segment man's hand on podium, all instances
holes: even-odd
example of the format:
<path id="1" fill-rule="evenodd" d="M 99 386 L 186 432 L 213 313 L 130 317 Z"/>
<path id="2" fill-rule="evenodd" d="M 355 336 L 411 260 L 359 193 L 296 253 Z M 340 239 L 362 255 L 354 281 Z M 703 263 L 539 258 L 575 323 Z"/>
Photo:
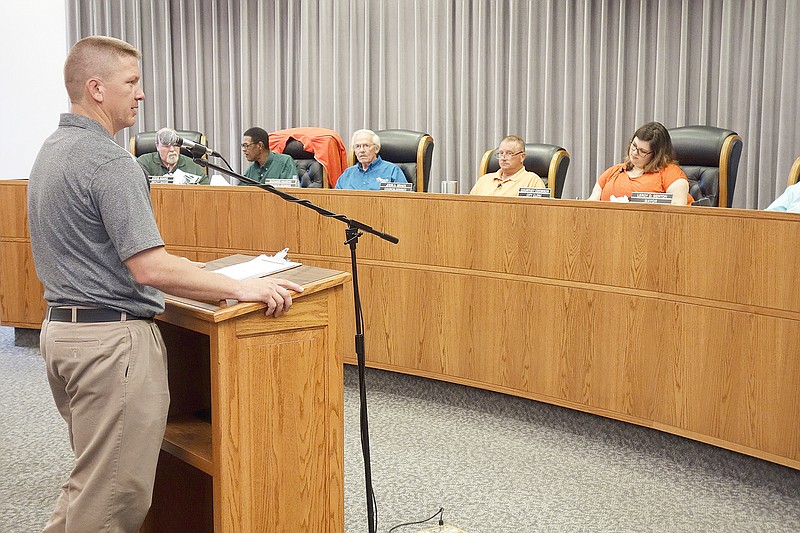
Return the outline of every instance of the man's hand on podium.
<path id="1" fill-rule="evenodd" d="M 156 246 L 133 255 L 124 261 L 135 280 L 141 284 L 151 286 L 171 295 L 199 300 L 214 301 L 233 299 L 243 302 L 264 302 L 267 306 L 265 315 L 277 317 L 286 312 L 292 305 L 291 291 L 298 293 L 303 292 L 303 287 L 287 280 L 268 277 L 238 281 L 224 275 L 198 268 L 191 261 L 168 253 L 163 246 Z"/>
<path id="2" fill-rule="evenodd" d="M 267 277 L 246 280 L 239 282 L 241 285 L 241 293 L 237 298 L 240 302 L 245 301 L 255 301 L 264 302 L 267 306 L 265 313 L 266 316 L 270 316 L 277 317 L 288 311 L 292 304 L 292 299 L 290 291 L 297 293 L 303 292 L 303 287 L 293 282 L 287 280 L 276 278 Z"/>

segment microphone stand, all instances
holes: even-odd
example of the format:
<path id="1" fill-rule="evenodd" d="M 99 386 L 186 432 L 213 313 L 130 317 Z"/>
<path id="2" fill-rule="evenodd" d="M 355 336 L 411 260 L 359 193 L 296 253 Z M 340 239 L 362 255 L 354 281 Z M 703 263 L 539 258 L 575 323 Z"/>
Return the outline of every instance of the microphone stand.
<path id="1" fill-rule="evenodd" d="M 268 184 L 263 184 L 244 176 L 211 163 L 201 158 L 199 153 L 193 152 L 195 162 L 208 169 L 212 169 L 250 184 L 280 197 L 286 201 L 304 206 L 315 211 L 323 216 L 335 219 L 347 224 L 345 245 L 349 245 L 353 280 L 353 289 L 355 313 L 355 349 L 357 356 L 359 383 L 360 411 L 360 431 L 365 473 L 366 497 L 369 533 L 377 533 L 377 504 L 372 484 L 365 376 L 365 355 L 364 322 L 359 291 L 356 250 L 358 240 L 364 232 L 372 234 L 393 244 L 397 244 L 399 240 L 393 236 L 379 231 L 363 223 L 320 207 L 306 199 L 301 199 L 278 189 Z"/>

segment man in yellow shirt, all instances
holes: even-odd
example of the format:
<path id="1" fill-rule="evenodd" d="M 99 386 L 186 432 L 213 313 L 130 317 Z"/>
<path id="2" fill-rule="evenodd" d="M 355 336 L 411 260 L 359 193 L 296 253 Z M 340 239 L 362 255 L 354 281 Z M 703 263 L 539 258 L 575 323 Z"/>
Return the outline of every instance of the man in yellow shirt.
<path id="1" fill-rule="evenodd" d="M 544 181 L 536 174 L 525 170 L 523 165 L 525 158 L 525 143 L 523 139 L 514 135 L 509 135 L 502 140 L 495 154 L 499 161 L 500 171 L 486 174 L 480 177 L 470 192 L 473 195 L 504 196 L 518 196 L 520 188 L 545 188 Z"/>

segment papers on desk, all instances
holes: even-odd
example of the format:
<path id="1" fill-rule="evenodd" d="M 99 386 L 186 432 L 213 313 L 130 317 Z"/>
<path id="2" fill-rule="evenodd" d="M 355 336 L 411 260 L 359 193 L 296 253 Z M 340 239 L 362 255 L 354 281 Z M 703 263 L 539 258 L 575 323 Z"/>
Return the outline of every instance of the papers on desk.
<path id="1" fill-rule="evenodd" d="M 290 269 L 302 265 L 300 263 L 289 261 L 281 257 L 271 256 L 263 254 L 252 260 L 218 269 L 213 272 L 222 274 L 237 280 L 243 280 L 261 277 Z"/>
<path id="2" fill-rule="evenodd" d="M 227 179 L 223 176 L 219 174 L 213 174 L 210 179 L 210 185 L 215 186 L 229 186 L 230 184 Z"/>
<path id="3" fill-rule="evenodd" d="M 173 173 L 173 184 L 195 184 L 199 183 L 202 178 L 202 176 L 191 174 L 183 171 L 177 168 Z"/>

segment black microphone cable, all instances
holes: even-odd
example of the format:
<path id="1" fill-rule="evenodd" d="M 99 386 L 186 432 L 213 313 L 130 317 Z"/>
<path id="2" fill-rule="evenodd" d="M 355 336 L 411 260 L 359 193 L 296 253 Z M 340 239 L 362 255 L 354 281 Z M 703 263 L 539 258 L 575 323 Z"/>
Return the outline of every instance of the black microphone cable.
<path id="1" fill-rule="evenodd" d="M 414 525 L 423 524 L 428 522 L 439 516 L 438 523 L 440 527 L 444 526 L 443 516 L 444 508 L 440 507 L 439 511 L 438 511 L 430 517 L 426 519 L 418 521 L 399 524 L 395 526 L 388 530 L 389 533 L 399 528 Z"/>

